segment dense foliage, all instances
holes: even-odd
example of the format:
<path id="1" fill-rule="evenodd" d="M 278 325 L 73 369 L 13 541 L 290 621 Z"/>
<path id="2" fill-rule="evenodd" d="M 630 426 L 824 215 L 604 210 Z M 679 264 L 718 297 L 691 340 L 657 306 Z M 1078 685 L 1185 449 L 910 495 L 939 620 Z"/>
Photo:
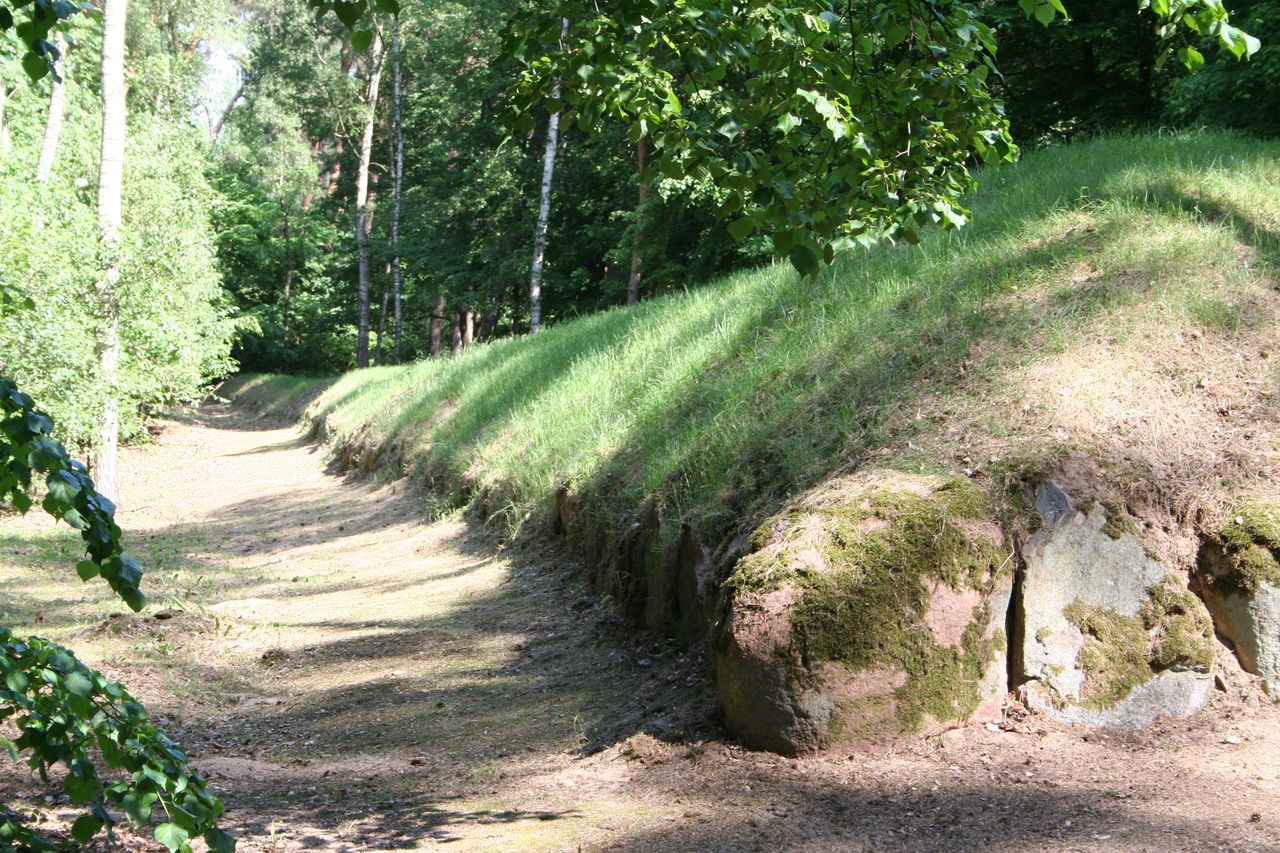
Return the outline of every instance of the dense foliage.
<path id="1" fill-rule="evenodd" d="M 1069 140 L 1079 136 L 1111 131 L 1200 124 L 1243 129 L 1270 137 L 1280 132 L 1280 53 L 1271 47 L 1280 36 L 1280 8 L 1263 0 L 1236 0 L 1230 4 L 1234 21 L 1267 46 L 1245 63 L 1207 43 L 1198 47 L 1206 65 L 1191 74 L 1178 63 L 1161 64 L 1163 52 L 1158 32 L 1143 15 L 1115 15 L 1115 3 L 1108 0 L 1072 0 L 1072 25 L 1046 28 L 1026 16 L 1018 0 L 994 0 L 989 13 L 998 33 L 1000 78 L 997 88 L 1006 104 L 1014 137 L 1025 145 Z"/>
<path id="2" fill-rule="evenodd" d="M 404 261 L 404 358 L 429 354 L 431 316 L 444 299 L 443 349 L 449 349 L 451 329 L 471 313 L 477 339 L 526 329 L 528 277 L 545 117 L 531 133 L 511 138 L 503 120 L 518 69 L 502 55 L 501 30 L 513 8 L 503 0 L 406 5 L 400 13 L 406 187 L 399 243 L 390 245 L 392 106 L 384 90 L 375 131 L 370 195 L 375 353 L 389 361 L 391 328 L 382 308 L 390 258 L 397 250 Z M 349 236 L 358 162 L 359 84 L 368 56 L 352 49 L 350 33 L 332 16 L 314 23 L 300 0 L 264 10 L 248 24 L 241 76 L 245 83 L 243 99 L 232 111 L 214 151 L 215 181 L 225 197 L 213 216 L 225 280 L 243 313 L 255 317 L 259 330 L 242 337 L 235 354 L 245 369 L 339 370 L 353 365 L 356 332 L 355 245 Z M 624 301 L 633 253 L 643 254 L 645 296 L 695 285 L 721 272 L 768 257 L 761 243 L 737 244 L 715 217 L 716 199 L 707 183 L 685 178 L 655 180 L 644 212 L 639 211 L 636 148 L 621 124 L 594 134 L 567 127 L 560 144 L 548 249 L 544 316 L 552 322 Z M 388 30 L 386 16 L 366 24 Z"/>
<path id="3" fill-rule="evenodd" d="M 177 72 L 150 62 L 137 73 L 131 95 L 136 106 L 125 167 L 120 304 L 123 353 L 117 388 L 107 388 L 99 381 L 96 348 L 98 243 L 94 190 L 101 119 L 96 96 L 95 31 L 90 19 L 81 19 L 67 33 L 79 46 L 69 52 L 65 69 L 65 120 L 48 182 L 37 181 L 36 166 L 46 126 L 49 82 L 17 88 L 4 116 L 8 150 L 0 158 L 0 207 L 6 214 L 0 234 L 0 281 L 19 286 L 35 297 L 28 309 L 0 319 L 0 375 L 14 378 L 38 397 L 60 426 L 60 438 L 88 453 L 104 395 L 113 394 L 120 398 L 124 438 L 140 436 L 148 414 L 175 403 L 200 397 L 210 380 L 227 373 L 234 324 L 220 283 L 209 213 L 216 196 L 204 176 L 206 151 L 200 133 L 186 121 L 181 101 L 171 102 L 161 94 L 171 87 L 189 85 L 173 79 Z M 12 60 L 0 64 L 0 79 L 17 80 Z"/>

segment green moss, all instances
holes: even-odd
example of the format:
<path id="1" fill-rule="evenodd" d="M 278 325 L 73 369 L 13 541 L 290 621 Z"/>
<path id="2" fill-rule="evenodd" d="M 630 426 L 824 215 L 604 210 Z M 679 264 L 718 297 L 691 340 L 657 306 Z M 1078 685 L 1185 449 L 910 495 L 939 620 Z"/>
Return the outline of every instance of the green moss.
<path id="1" fill-rule="evenodd" d="M 1122 507 L 1111 501 L 1103 501 L 1102 505 L 1104 509 L 1106 518 L 1102 531 L 1112 539 L 1117 540 L 1128 534 L 1137 537 L 1138 533 L 1137 527 Z"/>
<path id="2" fill-rule="evenodd" d="M 791 616 L 793 650 L 806 668 L 819 661 L 838 661 L 854 671 L 877 669 L 906 673 L 907 681 L 893 696 L 899 728 L 915 730 L 928 718 L 946 720 L 969 716 L 981 702 L 978 686 L 985 669 L 1003 645 L 999 638 L 982 639 L 990 614 L 982 607 L 954 649 L 940 645 L 924 625 L 932 587 L 939 581 L 957 590 L 972 589 L 988 594 L 1000 576 L 1008 570 L 1008 553 L 972 527 L 990 517 L 990 500 L 982 490 L 965 480 L 947 479 L 922 490 L 875 485 L 828 497 L 763 526 L 755 538 L 770 549 L 745 561 L 731 582 L 738 589 L 765 590 L 791 580 L 800 592 Z M 794 558 L 794 552 L 819 548 L 827 569 L 819 571 Z"/>
<path id="3" fill-rule="evenodd" d="M 1221 529 L 1215 538 L 1225 557 L 1223 568 L 1228 571 L 1214 573 L 1212 581 L 1235 586 L 1250 594 L 1254 593 L 1262 582 L 1280 586 L 1280 507 L 1263 503 L 1248 503 L 1236 508 L 1226 525 Z"/>
<path id="4" fill-rule="evenodd" d="M 1149 658 L 1152 668 L 1158 671 L 1169 670 L 1189 670 L 1207 673 L 1212 669 L 1216 654 L 1212 619 L 1198 597 L 1169 578 L 1147 589 L 1150 597 L 1141 614 L 1144 624 L 1153 635 L 1153 643 Z"/>
<path id="5" fill-rule="evenodd" d="M 1108 609 L 1086 605 L 1078 599 L 1065 610 L 1066 618 L 1084 634 L 1084 643 L 1077 660 L 1077 665 L 1086 675 L 1080 698 L 1080 705 L 1094 709 L 1108 709 L 1125 698 L 1136 687 L 1150 680 L 1154 676 L 1147 659 L 1150 643 L 1148 632 L 1141 618 L 1123 616 Z"/>
<path id="6" fill-rule="evenodd" d="M 1212 621 L 1199 600 L 1170 577 L 1147 589 L 1149 598 L 1137 616 L 1123 616 L 1109 609 L 1089 606 L 1077 599 L 1065 612 L 1066 618 L 1080 629 L 1086 639 L 1076 663 L 1087 676 L 1081 694 L 1081 705 L 1097 709 L 1111 708 L 1134 689 L 1165 670 L 1209 672 L 1215 659 Z"/>

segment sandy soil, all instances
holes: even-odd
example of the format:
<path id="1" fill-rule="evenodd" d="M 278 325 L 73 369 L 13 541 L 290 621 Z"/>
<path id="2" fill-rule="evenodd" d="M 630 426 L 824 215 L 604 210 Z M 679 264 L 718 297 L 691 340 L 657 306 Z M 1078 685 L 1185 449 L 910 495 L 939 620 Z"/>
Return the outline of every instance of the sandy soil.
<path id="1" fill-rule="evenodd" d="M 152 572 L 146 583 L 154 604 L 144 617 L 123 616 L 109 600 L 49 569 L 66 551 L 38 521 L 5 522 L 0 578 L 10 623 L 60 639 L 129 685 L 181 740 L 228 804 L 226 824 L 241 836 L 240 850 L 519 850 L 704 851 L 967 850 L 1280 851 L 1280 710 L 1258 698 L 1254 682 L 1228 665 L 1211 709 L 1193 721 L 1166 721 L 1142 733 L 1106 733 L 1053 725 L 1009 707 L 1004 725 L 965 728 L 869 754 L 832 753 L 795 761 L 742 750 L 717 727 L 703 660 L 652 638 L 637 642 L 578 582 L 572 565 L 546 550 L 501 551 L 485 531 L 455 520 L 424 524 L 424 500 L 400 484 L 356 484 L 327 472 L 323 454 L 291 429 L 266 428 L 222 407 L 166 427 L 156 445 L 126 455 L 122 523 Z M 57 814 L 64 804 L 14 768 L 0 779 L 0 797 L 23 796 Z"/>

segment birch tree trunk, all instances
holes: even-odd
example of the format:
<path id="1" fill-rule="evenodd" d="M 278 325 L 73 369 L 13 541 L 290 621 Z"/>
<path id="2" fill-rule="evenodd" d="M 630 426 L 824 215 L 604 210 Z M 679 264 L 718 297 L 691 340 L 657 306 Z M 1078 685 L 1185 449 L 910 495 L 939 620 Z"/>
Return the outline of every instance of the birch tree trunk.
<path id="1" fill-rule="evenodd" d="M 59 32 L 54 35 L 54 44 L 59 54 L 60 58 L 55 67 L 57 73 L 51 76 L 52 85 L 43 139 L 36 170 L 37 181 L 42 184 L 47 184 L 51 176 L 55 159 L 65 111 L 65 84 L 63 79 L 66 65 L 65 59 L 66 45 L 64 36 Z"/>
<path id="2" fill-rule="evenodd" d="M 355 219 L 355 232 L 358 256 L 358 315 L 357 368 L 369 367 L 369 293 L 370 281 L 369 258 L 369 233 L 371 224 L 367 208 L 370 164 L 377 102 L 384 55 L 380 35 L 375 34 L 374 41 L 370 51 L 370 65 L 366 93 L 366 111 L 359 155 Z"/>
<path id="3" fill-rule="evenodd" d="M 384 343 L 389 295 L 389 287 L 384 284 L 381 301 L 376 337 L 377 339 L 374 356 L 374 364 L 380 366 L 384 363 L 383 358 Z"/>
<path id="4" fill-rule="evenodd" d="M 531 269 L 530 290 L 531 313 L 530 318 L 530 334 L 538 334 L 541 325 L 542 285 L 548 223 L 550 213 L 551 193 L 558 140 L 560 113 L 559 110 L 550 116 L 545 147 L 539 209 L 534 238 L 534 250 Z M 567 35 L 569 23 L 567 18 L 562 18 L 561 37 L 562 41 Z M 553 98 L 558 100 L 561 93 L 561 84 L 557 78 L 553 90 Z"/>
<path id="5" fill-rule="evenodd" d="M 628 282 L 627 305 L 635 305 L 639 300 L 643 266 L 642 239 L 642 227 L 646 204 L 649 198 L 649 184 L 641 178 L 639 186 L 637 211 L 634 233 L 633 254 Z M 637 173 L 643 176 L 648 150 L 648 138 L 644 135 L 637 144 Z"/>
<path id="6" fill-rule="evenodd" d="M 98 308 L 97 345 L 99 380 L 105 389 L 94 474 L 98 491 L 114 501 L 118 499 L 117 460 L 119 417 L 117 390 L 120 353 L 119 326 L 120 231 L 122 220 L 122 185 L 126 138 L 126 97 L 124 69 L 127 0 L 104 0 L 101 87 L 103 118 L 97 201 L 99 238 L 102 257 L 97 293 Z"/>
<path id="7" fill-rule="evenodd" d="M 402 313 L 401 258 L 398 244 L 402 197 L 404 160 L 403 118 L 401 92 L 401 58 L 398 15 L 393 18 L 393 94 L 395 137 L 393 196 L 390 236 L 392 246 L 391 271 L 393 298 L 394 330 L 393 358 L 396 365 L 402 364 Z"/>

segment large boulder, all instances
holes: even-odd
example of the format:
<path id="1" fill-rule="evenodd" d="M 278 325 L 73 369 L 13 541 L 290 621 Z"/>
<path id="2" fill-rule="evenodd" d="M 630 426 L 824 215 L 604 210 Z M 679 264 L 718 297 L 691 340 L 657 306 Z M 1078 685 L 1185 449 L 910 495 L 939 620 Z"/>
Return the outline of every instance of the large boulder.
<path id="1" fill-rule="evenodd" d="M 1267 504 L 1251 504 L 1239 507 L 1221 531 L 1207 542 L 1201 554 L 1200 569 L 1201 590 L 1219 631 L 1231 644 L 1243 669 L 1261 676 L 1263 688 L 1271 698 L 1280 698 L 1280 560 L 1280 507 Z"/>
<path id="2" fill-rule="evenodd" d="M 753 539 L 754 552 L 740 561 L 725 586 L 727 609 L 715 646 L 716 682 L 726 722 L 747 746 L 794 754 L 841 743 L 875 741 L 928 730 L 955 721 L 998 718 L 1007 683 L 1005 620 L 1012 584 L 1011 558 L 984 492 L 966 480 L 880 472 L 861 474 L 831 482 L 759 528 Z"/>
<path id="3" fill-rule="evenodd" d="M 1025 569 L 1017 614 L 1023 699 L 1030 708 L 1064 721 L 1107 727 L 1134 728 L 1146 726 L 1162 715 L 1186 716 L 1201 711 L 1210 696 L 1215 649 L 1212 620 L 1202 604 L 1169 569 L 1146 552 L 1121 509 L 1096 502 L 1078 509 L 1062 489 L 1049 482 L 1038 491 L 1036 505 L 1044 526 L 1030 537 L 1023 551 Z"/>

